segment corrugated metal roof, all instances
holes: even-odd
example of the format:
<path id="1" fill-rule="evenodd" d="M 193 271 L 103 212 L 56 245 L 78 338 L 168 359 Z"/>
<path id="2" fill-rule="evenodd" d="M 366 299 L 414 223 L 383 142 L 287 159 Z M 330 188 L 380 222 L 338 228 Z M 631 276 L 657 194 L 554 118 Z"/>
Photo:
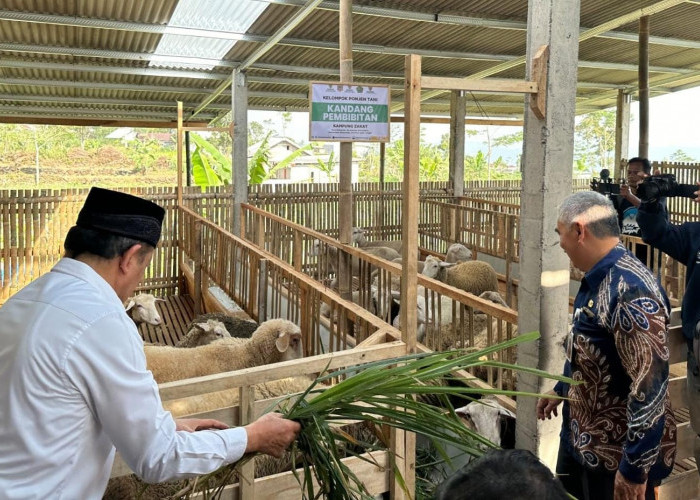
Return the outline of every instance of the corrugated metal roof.
<path id="1" fill-rule="evenodd" d="M 246 8 L 231 19 L 225 5 L 206 8 L 216 21 L 191 20 L 183 24 L 205 30 L 179 33 L 179 48 L 171 49 L 173 56 L 155 65 L 148 62 L 164 37 L 179 0 L 78 0 L 64 3 L 53 0 L 5 0 L 0 11 L 0 116 L 25 117 L 29 120 L 56 117 L 93 120 L 101 111 L 107 119 L 131 121 L 175 121 L 176 100 L 185 102 L 186 117 L 191 115 L 221 83 L 229 79 L 233 68 L 249 58 L 305 5 L 308 0 L 270 0 L 260 16 Z M 504 62 L 524 56 L 526 48 L 527 0 L 354 0 L 353 5 L 353 64 L 356 81 L 392 84 L 392 103 L 402 102 L 405 55 L 412 52 L 422 53 L 424 75 L 465 77 L 484 71 Z M 326 0 L 301 21 L 285 37 L 247 68 L 251 109 L 307 109 L 308 81 L 338 81 L 338 0 Z M 637 21 L 636 17 L 604 33 L 579 43 L 577 113 L 614 105 L 618 91 L 637 92 Z M 652 95 L 700 85 L 700 2 L 687 1 L 650 15 L 650 56 Z M 658 7 L 660 0 L 581 0 L 581 28 L 582 32 L 643 8 Z M 516 95 L 481 94 L 474 95 L 479 104 L 470 103 L 468 115 L 497 117 L 523 115 L 523 97 Z M 210 47 L 232 41 L 238 39 L 225 56 L 212 57 L 208 50 L 195 61 L 184 58 L 193 54 L 190 40 L 207 41 Z M 199 111 L 195 120 L 212 119 L 230 108 L 230 90 L 226 90 Z M 450 106 L 445 95 L 423 102 L 423 113 L 447 114 Z M 521 63 L 494 75 L 499 78 L 524 79 L 525 65 Z M 196 64 L 217 64 L 213 69 L 195 69 Z"/>

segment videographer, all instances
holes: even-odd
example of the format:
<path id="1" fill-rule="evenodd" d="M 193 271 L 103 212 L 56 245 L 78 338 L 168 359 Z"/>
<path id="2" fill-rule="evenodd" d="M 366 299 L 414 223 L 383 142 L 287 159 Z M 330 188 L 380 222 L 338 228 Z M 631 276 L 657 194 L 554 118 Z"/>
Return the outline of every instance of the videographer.
<path id="1" fill-rule="evenodd" d="M 664 208 L 659 202 L 658 191 L 669 191 L 662 179 L 659 183 L 651 182 L 656 175 L 644 181 L 644 187 L 654 189 L 643 189 L 639 196 L 643 199 L 636 218 L 644 241 L 687 266 L 686 286 L 682 304 L 682 330 L 688 344 L 687 383 L 689 407 L 692 428 L 698 435 L 695 440 L 695 461 L 700 465 L 700 371 L 698 363 L 700 356 L 700 308 L 698 304 L 700 297 L 700 222 L 687 222 L 681 225 L 674 225 L 669 222 Z M 669 196 L 694 196 L 693 201 L 700 203 L 700 182 L 697 187 L 689 185 L 674 186 L 670 191 Z M 658 190 L 659 185 L 662 189 Z"/>
<path id="2" fill-rule="evenodd" d="M 615 206 L 617 210 L 621 234 L 629 236 L 641 237 L 641 233 L 637 218 L 638 211 L 641 201 L 637 194 L 637 188 L 644 178 L 651 174 L 651 164 L 647 158 L 635 157 L 628 160 L 626 175 L 627 184 L 620 184 L 620 195 Z M 640 245 L 635 248 L 634 255 L 647 266 L 651 266 L 651 262 L 647 262 L 647 246 Z M 663 209 L 666 220 L 668 220 L 668 215 L 666 209 L 666 198 L 661 198 L 660 203 Z"/>

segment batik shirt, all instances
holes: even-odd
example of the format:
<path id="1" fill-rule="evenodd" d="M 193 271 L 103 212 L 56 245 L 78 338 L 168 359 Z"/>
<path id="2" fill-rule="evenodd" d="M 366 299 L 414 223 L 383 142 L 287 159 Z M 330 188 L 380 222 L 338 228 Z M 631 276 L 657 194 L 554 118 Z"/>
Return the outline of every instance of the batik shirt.
<path id="1" fill-rule="evenodd" d="M 557 384 L 554 391 L 569 398 L 563 407 L 562 443 L 573 457 L 584 466 L 597 472 L 615 473 L 618 469 L 630 481 L 641 483 L 648 479 L 660 479 L 670 474 L 675 456 L 676 427 L 668 395 L 668 361 L 667 330 L 669 314 L 668 299 L 650 271 L 622 245 L 618 245 L 585 274 L 575 301 L 572 327 L 565 344 L 567 355 L 564 374 L 581 383 L 577 385 Z"/>

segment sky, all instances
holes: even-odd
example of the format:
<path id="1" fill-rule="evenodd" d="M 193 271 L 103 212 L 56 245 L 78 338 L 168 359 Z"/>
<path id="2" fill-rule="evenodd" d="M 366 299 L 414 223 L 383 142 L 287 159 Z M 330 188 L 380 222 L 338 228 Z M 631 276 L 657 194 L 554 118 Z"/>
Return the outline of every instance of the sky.
<path id="1" fill-rule="evenodd" d="M 650 111 L 649 156 L 652 161 L 660 161 L 668 158 L 679 149 L 683 151 L 695 160 L 700 160 L 700 134 L 694 120 L 700 118 L 700 87 L 656 97 L 650 98 Z M 309 126 L 307 113 L 292 113 L 292 121 L 286 128 L 286 134 L 297 142 L 304 143 L 308 142 Z M 629 157 L 637 156 L 639 132 L 638 103 L 634 101 L 631 106 L 631 118 L 629 144 Z M 261 122 L 271 119 L 273 127 L 281 133 L 283 126 L 282 113 L 265 111 L 250 111 L 248 120 Z M 441 136 L 449 131 L 448 124 L 422 124 L 426 140 L 435 143 L 439 142 Z M 485 150 L 486 127 L 470 127 L 479 131 L 479 135 L 468 138 L 467 154 L 474 154 L 480 149 Z M 516 146 L 508 148 L 496 148 L 493 153 L 495 157 L 502 156 L 507 163 L 515 163 L 521 148 Z M 493 126 L 488 128 L 492 138 L 517 132 L 520 127 Z"/>

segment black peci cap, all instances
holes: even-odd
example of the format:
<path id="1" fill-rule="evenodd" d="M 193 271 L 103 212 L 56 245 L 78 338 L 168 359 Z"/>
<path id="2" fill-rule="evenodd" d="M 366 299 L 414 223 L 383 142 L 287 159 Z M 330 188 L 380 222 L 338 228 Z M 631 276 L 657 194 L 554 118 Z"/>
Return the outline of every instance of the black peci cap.
<path id="1" fill-rule="evenodd" d="M 83 228 L 97 230 L 130 238 L 147 243 L 155 248 L 160 238 L 162 222 L 164 217 L 165 211 L 161 206 L 149 201 L 129 194 L 96 187 L 92 187 L 78 216 L 76 225 Z"/>

